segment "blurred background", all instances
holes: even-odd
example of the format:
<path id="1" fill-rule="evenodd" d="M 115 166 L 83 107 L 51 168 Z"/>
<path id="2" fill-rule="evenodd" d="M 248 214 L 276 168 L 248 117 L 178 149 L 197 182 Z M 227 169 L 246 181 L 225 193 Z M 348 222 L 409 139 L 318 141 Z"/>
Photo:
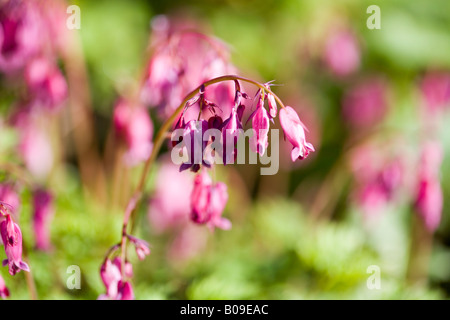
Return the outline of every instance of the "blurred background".
<path id="1" fill-rule="evenodd" d="M 307 138 L 317 149 L 304 161 L 291 162 L 289 142 L 280 142 L 280 171 L 274 176 L 260 176 L 260 165 L 217 166 L 214 175 L 228 185 L 229 199 L 224 215 L 232 222 L 232 230 L 211 230 L 189 222 L 189 198 L 193 176 L 170 163 L 166 144 L 146 184 L 146 192 L 133 226 L 135 234 L 149 242 L 152 252 L 143 262 L 130 250 L 134 269 L 133 286 L 136 299 L 448 299 L 450 292 L 450 259 L 449 180 L 450 112 L 450 1 L 292 1 L 282 0 L 234 1 L 207 1 L 83 0 L 57 3 L 63 11 L 58 21 L 67 22 L 66 5 L 75 4 L 81 9 L 81 28 L 49 37 L 60 44 L 56 65 L 67 80 L 68 97 L 59 111 L 33 116 L 34 132 L 21 116 L 30 101 L 23 88 L 23 76 L 9 72 L 4 66 L 0 78 L 0 164 L 2 184 L 16 191 L 26 254 L 40 299 L 95 299 L 105 290 L 98 272 L 108 248 L 120 240 L 123 210 L 142 172 L 142 162 L 129 166 L 122 161 L 123 152 L 112 132 L 116 102 L 132 93 L 155 50 L 157 34 L 167 23 L 175 28 L 188 28 L 223 41 L 235 74 L 263 82 L 276 80 L 272 90 L 287 104 L 296 109 L 308 129 Z M 36 187 L 48 189 L 54 196 L 54 213 L 48 230 L 51 244 L 39 250 L 33 228 Z M 29 299 L 24 271 L 12 278 L 4 267 L 0 271 L 14 299 Z M 69 290 L 66 285 L 70 265 L 81 267 L 81 290 Z M 380 7 L 380 29 L 368 29 L 368 20 L 376 11 L 366 12 L 371 4 Z M 158 108 L 147 108 L 156 134 L 164 118 Z M 375 272 L 379 270 L 380 288 L 372 287 Z M 182 58 L 197 59 L 195 52 Z M 277 118 L 272 128 L 281 128 Z M 0 190 L 4 202 L 8 193 Z M 104 164 L 101 172 L 95 163 Z"/>

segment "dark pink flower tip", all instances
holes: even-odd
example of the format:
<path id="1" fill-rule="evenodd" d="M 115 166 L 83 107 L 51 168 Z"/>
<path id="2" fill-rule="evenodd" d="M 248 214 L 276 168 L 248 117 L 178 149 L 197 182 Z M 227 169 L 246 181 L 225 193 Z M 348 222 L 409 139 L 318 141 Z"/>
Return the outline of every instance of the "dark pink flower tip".
<path id="1" fill-rule="evenodd" d="M 7 288 L 3 278 L 0 274 L 0 298 L 5 299 L 9 297 L 10 295 L 8 288 Z"/>
<path id="2" fill-rule="evenodd" d="M 130 240 L 135 247 L 136 252 L 140 260 L 144 260 L 146 256 L 150 254 L 151 250 L 150 252 L 149 244 L 146 241 L 142 240 L 130 235 L 128 235 L 129 240 Z"/>
<path id="3" fill-rule="evenodd" d="M 9 265 L 9 274 L 14 275 L 21 270 L 29 271 L 29 267 L 26 263 L 22 261 L 22 234 L 20 229 L 18 225 L 14 223 L 10 215 L 7 215 L 5 220 L 0 223 L 0 231 L 3 243 L 5 247 L 5 251 L 7 258 L 3 262 L 3 266 Z"/>
<path id="4" fill-rule="evenodd" d="M 306 158 L 310 152 L 316 151 L 311 143 L 306 142 L 305 133 L 305 126 L 301 121 L 296 111 L 288 106 L 281 109 L 279 114 L 280 120 L 281 125 L 285 135 L 289 142 L 293 145 L 293 149 L 291 153 L 291 157 L 292 161 L 299 159 L 301 160 Z"/>
<path id="5" fill-rule="evenodd" d="M 223 151 L 223 160 L 224 164 L 234 163 L 237 157 L 237 143 L 240 133 L 243 128 L 238 116 L 237 109 L 233 108 L 230 116 L 223 124 L 221 128 L 222 132 L 223 148 L 222 153 Z"/>

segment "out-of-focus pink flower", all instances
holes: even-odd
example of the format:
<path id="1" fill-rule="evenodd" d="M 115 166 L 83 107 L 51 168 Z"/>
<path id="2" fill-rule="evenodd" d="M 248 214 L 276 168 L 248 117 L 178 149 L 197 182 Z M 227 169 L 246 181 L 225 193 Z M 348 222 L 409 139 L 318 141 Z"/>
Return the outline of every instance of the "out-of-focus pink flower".
<path id="1" fill-rule="evenodd" d="M 423 78 L 420 85 L 423 98 L 423 103 L 427 111 L 433 114 L 445 107 L 450 107 L 450 73 L 440 72 L 428 72 Z"/>
<path id="2" fill-rule="evenodd" d="M 221 128 L 222 129 L 223 157 L 223 163 L 226 164 L 235 162 L 237 158 L 237 142 L 239 138 L 239 135 L 243 128 L 236 109 L 233 107 L 230 117 L 226 120 L 224 122 Z"/>
<path id="3" fill-rule="evenodd" d="M 418 213 L 423 220 L 426 227 L 430 232 L 434 232 L 439 225 L 441 218 L 443 203 L 443 196 L 439 176 L 439 169 L 441 165 L 443 154 L 442 146 L 437 142 L 427 142 L 424 146 L 422 151 L 416 195 L 415 203 L 415 207 Z"/>
<path id="4" fill-rule="evenodd" d="M 154 36 L 154 54 L 148 66 L 148 74 L 142 92 L 142 99 L 147 104 L 158 109 L 159 116 L 164 119 L 170 116 L 181 102 L 185 95 L 205 81 L 215 77 L 236 73 L 236 68 L 230 64 L 229 59 L 228 48 L 219 40 L 194 31 L 192 27 L 174 26 L 167 18 L 158 16 L 154 23 L 152 23 Z M 216 102 L 220 107 L 219 114 L 223 116 L 228 115 L 233 105 L 234 97 L 233 84 L 225 82 L 212 85 L 206 88 L 205 96 L 210 100 Z M 186 115 L 186 122 L 196 119 L 194 112 Z"/>
<path id="5" fill-rule="evenodd" d="M 208 141 L 204 141 L 203 137 L 204 133 L 208 130 L 208 122 L 205 120 L 190 120 L 186 125 L 183 135 L 183 143 L 186 149 L 188 160 L 187 162 L 181 164 L 180 171 L 183 171 L 189 169 L 194 172 L 197 172 L 200 168 L 202 164 L 207 167 L 210 167 L 210 163 L 203 157 L 205 148 L 206 148 Z"/>
<path id="6" fill-rule="evenodd" d="M 250 117 L 252 121 L 252 126 L 254 133 L 250 141 L 250 145 L 253 151 L 258 153 L 262 156 L 265 152 L 268 145 L 268 135 L 270 123 L 269 122 L 270 120 L 267 112 L 264 106 L 264 98 L 261 96 L 256 107 L 256 109 Z"/>
<path id="7" fill-rule="evenodd" d="M 158 172 L 155 185 L 155 191 L 149 205 L 149 219 L 152 227 L 159 233 L 171 228 L 186 224 L 189 219 L 190 209 L 190 198 L 192 190 L 193 180 L 193 175 L 189 172 L 179 172 L 179 168 L 168 159 L 162 165 Z"/>
<path id="8" fill-rule="evenodd" d="M 41 38 L 42 26 L 38 11 L 35 2 L 31 1 L 11 0 L 1 1 L 0 8 L 0 70 L 7 73 L 16 71 L 24 66 L 29 58 L 38 51 L 41 44 Z"/>
<path id="9" fill-rule="evenodd" d="M 2 276 L 0 274 L 0 298 L 5 299 L 9 297 L 10 295 L 9 290 L 6 286 L 6 285 Z"/>
<path id="10" fill-rule="evenodd" d="M 127 300 L 134 299 L 133 291 L 129 282 L 123 280 L 122 276 L 122 272 L 121 259 L 117 256 L 113 261 L 106 259 L 102 265 L 100 271 L 100 275 L 104 284 L 106 288 L 106 294 L 101 295 L 97 298 L 100 300 Z M 132 267 L 130 263 L 126 261 L 125 266 L 125 272 L 124 276 L 128 278 L 132 278 Z"/>
<path id="11" fill-rule="evenodd" d="M 128 235 L 128 237 L 130 241 L 135 247 L 136 252 L 140 260 L 144 260 L 146 256 L 150 254 L 150 250 L 149 245 L 146 241 L 143 240 L 130 235 Z"/>
<path id="12" fill-rule="evenodd" d="M 7 258 L 3 262 L 3 266 L 9 265 L 9 274 L 14 275 L 21 270 L 29 271 L 29 267 L 26 263 L 22 261 L 22 234 L 20 229 L 18 225 L 12 221 L 11 215 L 7 215 L 5 220 L 0 223 L 0 231 L 3 243 L 5 247 L 5 251 Z"/>
<path id="13" fill-rule="evenodd" d="M 293 146 L 291 154 L 291 158 L 294 163 L 298 159 L 302 160 L 308 156 L 310 152 L 314 152 L 315 150 L 312 144 L 306 141 L 305 132 L 305 126 L 301 121 L 297 113 L 293 108 L 287 106 L 280 110 L 280 122 L 285 135 L 288 140 Z"/>
<path id="14" fill-rule="evenodd" d="M 128 165 L 132 166 L 146 160 L 150 155 L 153 146 L 152 142 L 153 134 L 153 125 L 146 109 L 141 106 L 132 106 L 122 99 L 116 106 L 114 110 L 114 122 L 116 133 L 125 143 L 127 147 L 127 150 L 125 154 L 125 160 Z"/>
<path id="15" fill-rule="evenodd" d="M 226 230 L 231 229 L 231 222 L 221 216 L 228 200 L 227 186 L 221 182 L 214 184 L 206 171 L 203 171 L 195 177 L 193 190 L 191 196 L 191 220 L 196 223 L 201 224 L 208 224 L 213 229 L 216 227 Z"/>
<path id="16" fill-rule="evenodd" d="M 48 192 L 44 190 L 39 189 L 34 192 L 33 197 L 34 212 L 33 217 L 33 228 L 35 236 L 36 248 L 40 250 L 49 250 L 51 246 L 50 241 L 50 233 L 49 229 L 54 213 L 53 200 L 53 196 Z"/>
<path id="17" fill-rule="evenodd" d="M 362 81 L 345 93 L 342 102 L 342 109 L 344 118 L 352 125 L 360 127 L 367 127 L 376 124 L 382 120 L 387 110 L 387 94 L 385 82 L 382 79 L 374 77 L 376 78 L 370 78 Z"/>
<path id="18" fill-rule="evenodd" d="M 19 211 L 20 201 L 19 196 L 15 189 L 14 189 L 13 185 L 6 183 L 2 183 L 4 184 L 0 184 L 0 201 L 9 205 L 11 209 L 11 213 L 15 215 L 16 218 Z"/>
<path id="19" fill-rule="evenodd" d="M 341 31 L 332 34 L 327 40 L 325 47 L 325 61 L 327 65 L 334 74 L 338 76 L 345 76 L 355 72 L 358 68 L 360 64 L 360 49 L 356 38 L 350 31 Z"/>
<path id="20" fill-rule="evenodd" d="M 54 110 L 61 106 L 67 97 L 68 90 L 66 81 L 58 67 L 47 58 L 40 57 L 34 59 L 26 66 L 25 73 L 25 78 L 35 103 L 50 110 Z"/>

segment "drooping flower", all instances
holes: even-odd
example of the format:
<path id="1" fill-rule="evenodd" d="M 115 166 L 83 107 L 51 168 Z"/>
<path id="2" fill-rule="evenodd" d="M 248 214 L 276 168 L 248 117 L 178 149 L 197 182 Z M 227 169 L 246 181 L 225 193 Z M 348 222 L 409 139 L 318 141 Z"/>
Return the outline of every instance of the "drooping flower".
<path id="1" fill-rule="evenodd" d="M 42 24 L 36 6 L 33 1 L 6 0 L 1 2 L 0 7 L 0 71 L 9 73 L 14 72 L 23 67 L 31 56 L 35 54 L 39 49 L 41 41 Z"/>
<path id="2" fill-rule="evenodd" d="M 66 81 L 58 67 L 47 58 L 39 57 L 34 59 L 26 66 L 25 77 L 27 85 L 32 95 L 35 104 L 51 110 L 55 110 L 62 105 L 62 104 L 67 97 L 68 90 Z"/>
<path id="3" fill-rule="evenodd" d="M 376 124 L 383 119 L 388 107 L 387 94 L 387 90 L 385 82 L 381 78 L 373 77 L 364 80 L 354 86 L 344 94 L 342 102 L 342 110 L 344 118 L 352 125 L 363 128 Z"/>
<path id="4" fill-rule="evenodd" d="M 22 261 L 22 234 L 20 229 L 18 225 L 12 221 L 11 215 L 7 215 L 5 220 L 0 223 L 0 231 L 3 243 L 5 247 L 5 251 L 7 258 L 3 262 L 3 266 L 9 265 L 9 274 L 14 275 L 21 270 L 29 271 L 29 267 L 26 263 Z"/>
<path id="5" fill-rule="evenodd" d="M 191 196 L 191 220 L 196 223 L 201 224 L 208 224 L 212 230 L 216 227 L 226 230 L 230 229 L 231 225 L 230 221 L 222 217 L 222 214 L 228 200 L 227 186 L 221 182 L 214 184 L 206 171 L 203 171 L 195 177 L 193 190 Z"/>
<path id="6" fill-rule="evenodd" d="M 118 293 L 116 299 L 117 300 L 134 300 L 134 293 L 130 282 L 126 281 L 127 282 L 119 281 L 118 286 Z"/>
<path id="7" fill-rule="evenodd" d="M 208 168 L 211 164 L 203 157 L 205 148 L 206 148 L 208 141 L 204 141 L 204 134 L 208 128 L 208 122 L 205 120 L 190 120 L 186 125 L 183 135 L 183 142 L 188 158 L 187 162 L 182 163 L 180 167 L 180 171 L 183 171 L 189 169 L 194 172 L 197 172 L 200 168 L 202 164 Z"/>
<path id="8" fill-rule="evenodd" d="M 258 153 L 262 156 L 265 152 L 268 145 L 268 136 L 270 121 L 268 114 L 264 106 L 264 99 L 261 94 L 261 96 L 256 107 L 256 109 L 250 117 L 252 121 L 252 126 L 254 133 L 251 139 L 250 145 L 253 151 Z"/>
<path id="9" fill-rule="evenodd" d="M 53 196 L 49 192 L 39 189 L 34 192 L 33 197 L 34 212 L 33 217 L 33 228 L 35 236 L 36 246 L 37 250 L 49 250 L 51 246 L 50 241 L 50 237 L 49 226 L 54 215 Z"/>
<path id="10" fill-rule="evenodd" d="M 354 35 L 348 31 L 341 31 L 332 34 L 327 40 L 325 48 L 325 61 L 327 65 L 334 74 L 338 76 L 346 76 L 356 71 L 360 64 L 360 49 L 357 41 Z"/>
<path id="11" fill-rule="evenodd" d="M 117 135 L 125 142 L 127 149 L 125 156 L 125 161 L 128 165 L 133 166 L 147 159 L 150 155 L 153 146 L 152 142 L 153 134 L 153 125 L 146 109 L 141 106 L 133 106 L 121 99 L 114 109 L 114 124 Z"/>
<path id="12" fill-rule="evenodd" d="M 442 146 L 436 142 L 427 142 L 424 146 L 422 152 L 420 164 L 415 203 L 415 207 L 419 215 L 423 220 L 426 227 L 430 232 L 434 232 L 439 225 L 441 218 L 443 203 L 443 194 L 439 177 L 439 168 L 440 168 L 443 156 Z"/>
<path id="13" fill-rule="evenodd" d="M 230 117 L 226 120 L 224 122 L 221 128 L 222 132 L 223 154 L 223 163 L 226 164 L 235 162 L 237 158 L 237 142 L 239 138 L 239 134 L 241 133 L 243 128 L 236 109 L 233 107 Z"/>
<path id="14" fill-rule="evenodd" d="M 150 250 L 149 245 L 146 241 L 143 240 L 130 235 L 128 235 L 128 237 L 130 241 L 135 247 L 136 252 L 140 260 L 144 260 L 146 256 L 150 254 Z"/>
<path id="15" fill-rule="evenodd" d="M 288 140 L 293 146 L 291 154 L 291 158 L 294 163 L 298 159 L 302 160 L 308 156 L 310 152 L 314 152 L 315 150 L 312 144 L 306 141 L 305 132 L 305 126 L 301 121 L 297 113 L 293 108 L 287 106 L 281 109 L 279 114 L 280 120 L 281 125 L 284 132 L 285 136 Z"/>
<path id="16" fill-rule="evenodd" d="M 9 290 L 6 286 L 3 278 L 0 274 L 0 298 L 5 299 L 9 297 L 10 295 Z"/>

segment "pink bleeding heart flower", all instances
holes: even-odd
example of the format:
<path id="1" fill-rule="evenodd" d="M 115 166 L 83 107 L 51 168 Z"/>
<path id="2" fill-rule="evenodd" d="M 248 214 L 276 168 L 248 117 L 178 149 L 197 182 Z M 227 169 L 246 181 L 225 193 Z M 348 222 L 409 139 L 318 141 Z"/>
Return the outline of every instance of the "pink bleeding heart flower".
<path id="1" fill-rule="evenodd" d="M 0 274 L 0 298 L 5 299 L 9 297 L 10 295 L 9 290 L 6 286 L 6 285 L 2 276 Z"/>
<path id="2" fill-rule="evenodd" d="M 196 223 L 201 224 L 207 224 L 212 228 L 217 227 L 226 230 L 231 229 L 231 223 L 226 219 L 221 216 L 228 200 L 227 186 L 221 182 L 214 184 L 206 171 L 203 171 L 195 177 L 193 190 L 191 196 L 191 220 Z"/>
<path id="3" fill-rule="evenodd" d="M 107 293 L 98 297 L 99 300 L 105 300 L 109 299 L 116 300 L 125 300 L 130 297 L 130 292 L 133 297 L 131 286 L 128 282 L 124 282 L 122 276 L 122 267 L 121 260 L 118 256 L 113 261 L 106 259 L 102 265 L 100 271 L 100 275 L 103 282 L 106 288 Z M 132 265 L 128 262 L 126 262 L 124 276 L 130 278 L 131 278 L 133 274 L 132 269 Z"/>
<path id="4" fill-rule="evenodd" d="M 142 240 L 130 235 L 128 235 L 128 237 L 131 242 L 135 247 L 136 252 L 140 260 L 144 260 L 146 256 L 150 254 L 151 250 L 150 252 L 149 244 L 146 241 Z"/>
<path id="5" fill-rule="evenodd" d="M 252 119 L 252 126 L 254 133 L 251 139 L 250 145 L 253 151 L 258 153 L 262 156 L 265 152 L 268 145 L 269 122 L 270 120 L 267 112 L 264 106 L 264 99 L 261 95 L 257 105 L 256 109 L 250 117 L 249 119 Z"/>
<path id="6" fill-rule="evenodd" d="M 31 56 L 35 54 L 39 49 L 41 42 L 42 22 L 37 8 L 33 1 L 27 1 L 7 0 L 1 2 L 0 7 L 0 71 L 9 73 L 14 72 L 23 67 Z"/>
<path id="7" fill-rule="evenodd" d="M 289 142 L 293 145 L 293 149 L 291 153 L 291 157 L 292 161 L 299 159 L 301 160 L 306 158 L 310 152 L 316 151 L 311 143 L 306 142 L 305 131 L 305 126 L 301 121 L 296 111 L 288 106 L 280 110 L 280 122 L 285 135 Z"/>
<path id="8" fill-rule="evenodd" d="M 21 270 L 29 271 L 29 267 L 26 263 L 22 261 L 22 234 L 20 229 L 18 225 L 12 221 L 11 215 L 7 215 L 5 220 L 0 223 L 0 231 L 3 243 L 5 247 L 5 251 L 7 258 L 3 262 L 3 266 L 9 265 L 9 274 L 14 275 Z"/>
<path id="9" fill-rule="evenodd" d="M 25 70 L 25 79 L 36 104 L 40 105 L 50 110 L 55 110 L 62 105 L 68 94 L 68 89 L 66 81 L 56 64 L 51 62 L 48 58 L 41 57 L 33 59 L 27 66 Z"/>
<path id="10" fill-rule="evenodd" d="M 268 103 L 269 109 L 269 115 L 271 118 L 275 118 L 277 114 L 277 104 L 275 98 L 272 94 L 268 93 L 267 96 Z"/>
<path id="11" fill-rule="evenodd" d="M 208 141 L 204 141 L 203 137 L 204 133 L 208 130 L 208 122 L 205 120 L 190 120 L 186 125 L 183 135 L 183 143 L 186 149 L 188 160 L 187 162 L 181 164 L 180 171 L 183 171 L 189 169 L 194 172 L 197 172 L 200 168 L 202 164 L 207 167 L 210 167 L 210 163 L 203 157 L 204 151 L 207 145 Z"/>
<path id="12" fill-rule="evenodd" d="M 360 64 L 360 49 L 357 41 L 355 37 L 351 32 L 345 31 L 341 31 L 330 36 L 327 40 L 325 51 L 325 62 L 333 73 L 338 76 L 346 76 L 356 71 Z"/>
<path id="13" fill-rule="evenodd" d="M 436 142 L 428 142 L 424 147 L 422 153 L 418 181 L 415 203 L 415 207 L 418 213 L 423 220 L 427 229 L 431 232 L 434 232 L 440 224 L 443 205 L 443 194 L 439 177 L 439 170 L 443 156 L 442 146 Z"/>
<path id="14" fill-rule="evenodd" d="M 48 192 L 44 190 L 39 189 L 34 192 L 33 197 L 34 210 L 33 219 L 33 228 L 35 236 L 36 246 L 37 250 L 43 250 L 45 251 L 51 249 L 50 239 L 50 235 L 49 226 L 54 215 L 53 196 Z"/>
<path id="15" fill-rule="evenodd" d="M 234 163 L 237 158 L 237 142 L 239 138 L 239 134 L 241 133 L 243 128 L 236 109 L 233 108 L 230 116 L 223 124 L 221 128 L 222 132 L 223 150 L 222 149 L 223 155 L 223 163 L 225 164 Z"/>

